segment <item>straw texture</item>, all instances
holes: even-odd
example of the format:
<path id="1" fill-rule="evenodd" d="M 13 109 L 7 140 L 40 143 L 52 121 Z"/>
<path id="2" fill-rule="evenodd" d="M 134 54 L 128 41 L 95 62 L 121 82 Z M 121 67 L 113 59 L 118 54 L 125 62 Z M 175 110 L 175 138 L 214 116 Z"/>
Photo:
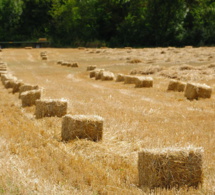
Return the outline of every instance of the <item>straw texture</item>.
<path id="1" fill-rule="evenodd" d="M 37 119 L 45 117 L 50 117 L 54 116 L 61 117 L 67 114 L 67 106 L 68 104 L 66 100 L 59 100 L 49 99 L 46 99 L 42 100 L 37 100 L 36 103 L 36 109 L 35 114 Z"/>
<path id="2" fill-rule="evenodd" d="M 198 187 L 203 181 L 202 164 L 202 160 L 203 148 L 194 148 L 188 147 L 190 148 L 173 148 L 159 149 L 145 150 L 139 153 L 138 158 L 139 181 L 139 185 L 144 187 L 155 188 L 159 187 L 164 188 L 171 188 L 176 187 L 176 188 L 188 186 L 186 187 Z"/>
<path id="3" fill-rule="evenodd" d="M 103 129 L 103 118 L 98 116 L 92 115 L 87 115 L 89 116 L 83 115 L 73 115 L 75 116 L 69 115 L 67 115 L 63 117 L 62 126 L 62 132 L 61 134 L 64 141 L 72 140 L 77 138 L 82 139 L 88 139 L 94 141 L 98 141 L 102 139 Z"/>

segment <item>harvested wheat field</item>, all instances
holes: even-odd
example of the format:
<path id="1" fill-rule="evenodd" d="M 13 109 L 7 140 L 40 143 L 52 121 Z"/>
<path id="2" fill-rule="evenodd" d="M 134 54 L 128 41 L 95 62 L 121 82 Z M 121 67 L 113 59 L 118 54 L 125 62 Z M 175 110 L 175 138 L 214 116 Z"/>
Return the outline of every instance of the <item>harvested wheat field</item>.
<path id="1" fill-rule="evenodd" d="M 13 94 L 11 89 L 6 89 L 0 82 L 0 194 L 82 194 L 91 195 L 102 194 L 126 194 L 130 195 L 153 194 L 215 194 L 215 188 L 215 51 L 215 47 L 193 48 L 172 48 L 118 49 L 105 48 L 99 49 L 54 49 L 50 48 L 42 49 L 4 49 L 0 54 L 0 59 L 7 64 L 7 71 L 25 84 L 38 86 L 43 92 L 42 99 L 64 99 L 68 101 L 67 114 L 74 115 L 96 115 L 104 118 L 102 140 L 95 142 L 85 139 L 74 139 L 67 142 L 62 141 L 61 133 L 62 125 L 62 117 L 47 117 L 36 120 L 35 113 L 35 106 L 23 107 L 18 93 Z M 149 188 L 153 184 L 140 185 L 138 167 L 138 154 L 143 151 L 156 149 L 161 151 L 165 148 L 188 148 L 186 147 L 202 148 L 203 152 L 201 162 L 202 178 L 198 188 L 187 188 L 185 182 L 181 188 Z M 90 72 L 86 71 L 88 66 L 95 66 L 99 69 L 112 72 L 116 79 L 117 74 L 153 77 L 153 87 L 147 88 L 138 88 L 133 84 L 126 84 L 122 82 L 97 80 L 90 77 Z M 192 100 L 187 99 L 183 92 L 167 90 L 171 79 L 194 83 L 205 84 L 213 89 L 210 98 L 200 98 Z M 78 68 L 62 66 L 56 62 L 61 61 L 74 61 L 78 63 Z M 40 52 L 45 52 L 48 56 L 47 60 L 41 60 Z M 167 183 L 163 186 L 172 186 Z"/>

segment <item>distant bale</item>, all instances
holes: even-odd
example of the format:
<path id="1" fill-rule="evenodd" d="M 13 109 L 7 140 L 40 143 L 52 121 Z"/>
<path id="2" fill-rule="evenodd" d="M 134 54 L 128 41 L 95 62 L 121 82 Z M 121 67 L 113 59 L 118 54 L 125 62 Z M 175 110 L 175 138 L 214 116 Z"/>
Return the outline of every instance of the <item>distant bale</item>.
<path id="1" fill-rule="evenodd" d="M 132 59 L 130 60 L 129 60 L 126 62 L 134 64 L 143 62 L 139 59 Z"/>
<path id="2" fill-rule="evenodd" d="M 7 74 L 7 71 L 0 71 L 0 76 L 4 74 Z"/>
<path id="3" fill-rule="evenodd" d="M 185 90 L 186 84 L 187 83 L 176 80 L 172 80 L 174 79 L 170 80 L 168 87 L 168 89 L 166 90 L 170 91 L 174 91 L 183 92 Z"/>
<path id="4" fill-rule="evenodd" d="M 76 139 L 76 138 L 83 139 L 88 139 L 94 141 L 98 141 L 102 139 L 103 129 L 103 121 L 104 121 L 102 117 L 90 115 L 87 116 L 83 115 L 73 115 L 75 116 L 69 115 L 67 115 L 63 117 L 62 126 L 62 130 L 61 134 L 62 136 L 62 140 L 66 141 Z"/>
<path id="5" fill-rule="evenodd" d="M 125 75 L 123 74 L 117 74 L 116 76 L 116 80 L 114 81 L 119 82 L 124 82 L 125 79 L 124 78 Z"/>
<path id="6" fill-rule="evenodd" d="M 71 64 L 70 63 L 66 61 L 62 61 L 61 65 L 63 66 L 67 66 Z"/>
<path id="7" fill-rule="evenodd" d="M 102 70 L 104 71 L 104 69 L 97 69 L 97 68 L 89 72 L 89 74 L 90 78 L 91 78 L 95 77 L 96 73 Z"/>
<path id="8" fill-rule="evenodd" d="M 212 93 L 212 88 L 209 86 L 205 84 L 192 83 L 188 83 L 185 90 L 185 94 L 184 94 L 186 98 L 190 100 L 202 98 L 210 98 Z"/>
<path id="9" fill-rule="evenodd" d="M 145 87 L 150 88 L 148 87 L 153 87 L 153 78 L 151 77 L 146 77 L 140 76 L 142 77 L 137 77 L 136 81 L 135 82 L 135 87 L 138 88 L 144 88 Z"/>
<path id="10" fill-rule="evenodd" d="M 73 62 L 75 63 L 71 63 L 70 67 L 76 67 L 74 68 L 79 67 L 77 62 Z"/>
<path id="11" fill-rule="evenodd" d="M 60 65 L 64 62 L 62 60 L 61 60 L 56 63 Z"/>
<path id="12" fill-rule="evenodd" d="M 104 81 L 114 80 L 114 73 L 107 71 L 103 71 L 101 75 L 101 80 Z"/>
<path id="13" fill-rule="evenodd" d="M 18 80 L 14 82 L 13 87 L 12 93 L 16 93 L 20 91 L 20 87 L 25 84 L 23 82 L 23 81 Z"/>
<path id="14" fill-rule="evenodd" d="M 25 49 L 32 49 L 32 47 L 25 47 Z"/>
<path id="15" fill-rule="evenodd" d="M 35 105 L 36 101 L 37 100 L 41 98 L 41 90 L 32 90 L 28 91 L 21 93 L 20 98 L 22 101 L 22 107 L 25 107 Z"/>
<path id="16" fill-rule="evenodd" d="M 137 79 L 137 76 L 135 76 L 125 75 L 124 78 L 124 84 L 135 84 Z"/>
<path id="17" fill-rule="evenodd" d="M 2 49 L 0 49 L 0 52 L 2 52 Z"/>
<path id="18" fill-rule="evenodd" d="M 49 58 L 46 56 L 42 56 L 42 60 L 47 60 Z"/>
<path id="19" fill-rule="evenodd" d="M 85 50 L 87 48 L 83 47 L 78 47 L 79 50 Z"/>
<path id="20" fill-rule="evenodd" d="M 147 187 L 151 189 L 156 188 L 168 188 L 193 187 L 197 188 L 203 182 L 202 163 L 202 156 L 203 152 L 202 148 L 167 148 L 163 149 L 156 149 L 146 150 L 139 152 L 138 159 L 139 183 L 140 187 Z"/>
<path id="21" fill-rule="evenodd" d="M 100 71 L 96 71 L 95 76 L 95 80 L 97 80 L 101 79 L 102 75 L 104 71 L 104 70 L 101 69 Z"/>
<path id="22" fill-rule="evenodd" d="M 61 117 L 67 114 L 67 108 L 68 102 L 65 100 L 58 100 L 50 99 L 47 99 L 43 100 L 37 100 L 36 103 L 36 109 L 35 114 L 37 119 L 45 117 L 50 117 L 54 116 Z"/>
<path id="23" fill-rule="evenodd" d="M 39 89 L 39 86 L 37 85 L 23 84 L 25 85 L 20 86 L 19 91 L 19 98 L 21 94 L 22 93 L 26 91 L 35 90 Z"/>
<path id="24" fill-rule="evenodd" d="M 3 74 L 2 73 L 1 78 L 2 83 L 4 86 L 6 81 L 11 80 L 15 78 L 13 75 L 9 74 Z"/>
<path id="25" fill-rule="evenodd" d="M 15 76 L 14 78 L 6 80 L 4 84 L 4 85 L 6 89 L 13 88 L 15 84 L 15 83 L 17 80 L 17 79 Z"/>
<path id="26" fill-rule="evenodd" d="M 87 66 L 87 71 L 91 71 L 96 69 L 97 66 L 95 65 L 89 65 L 91 66 Z"/>

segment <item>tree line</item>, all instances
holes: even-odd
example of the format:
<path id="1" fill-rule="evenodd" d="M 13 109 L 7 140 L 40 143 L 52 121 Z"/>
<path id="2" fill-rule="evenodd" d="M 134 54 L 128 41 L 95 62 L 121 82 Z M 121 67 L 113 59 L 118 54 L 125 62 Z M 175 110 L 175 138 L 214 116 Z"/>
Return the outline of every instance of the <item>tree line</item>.
<path id="1" fill-rule="evenodd" d="M 0 41 L 31 41 L 43 37 L 47 37 L 50 41 L 52 46 L 60 47 L 83 46 L 88 46 L 95 47 L 99 46 L 122 47 L 126 46 L 141 47 L 168 46 L 177 46 L 192 45 L 196 46 L 211 45 L 215 44 L 215 0 L 0 0 Z"/>

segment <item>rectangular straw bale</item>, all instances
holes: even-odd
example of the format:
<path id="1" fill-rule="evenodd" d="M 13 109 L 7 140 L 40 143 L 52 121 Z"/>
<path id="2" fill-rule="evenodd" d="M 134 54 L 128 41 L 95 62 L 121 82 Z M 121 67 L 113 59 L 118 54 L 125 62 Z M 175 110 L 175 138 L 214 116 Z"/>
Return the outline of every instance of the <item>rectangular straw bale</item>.
<path id="1" fill-rule="evenodd" d="M 79 67 L 79 66 L 77 62 L 72 62 L 74 63 L 71 63 L 70 67 L 74 67 L 73 68 Z"/>
<path id="2" fill-rule="evenodd" d="M 7 74 L 7 71 L 0 71 L 0 76 L 4 74 Z"/>
<path id="3" fill-rule="evenodd" d="M 186 84 L 185 82 L 180 81 L 172 79 L 173 80 L 170 80 L 168 87 L 167 91 L 168 90 L 170 91 L 174 91 L 183 92 L 185 90 Z"/>
<path id="4" fill-rule="evenodd" d="M 146 77 L 140 76 L 142 77 L 137 77 L 135 84 L 135 87 L 138 88 L 149 87 L 147 88 L 152 87 L 153 87 L 153 78 L 151 77 Z"/>
<path id="5" fill-rule="evenodd" d="M 180 92 L 184 92 L 185 89 L 187 84 L 185 82 L 179 81 L 178 80 L 178 84 L 177 91 Z"/>
<path id="6" fill-rule="evenodd" d="M 91 78 L 95 77 L 96 73 L 102 70 L 104 71 L 104 69 L 97 69 L 97 68 L 89 72 L 90 78 Z"/>
<path id="7" fill-rule="evenodd" d="M 95 80 L 97 80 L 101 79 L 102 75 L 104 71 L 105 70 L 99 70 L 101 71 L 96 71 L 95 76 Z"/>
<path id="8" fill-rule="evenodd" d="M 116 76 L 116 80 L 114 81 L 119 82 L 124 82 L 125 79 L 124 78 L 125 75 L 123 74 L 117 74 Z"/>
<path id="9" fill-rule="evenodd" d="M 114 73 L 107 71 L 103 71 L 101 75 L 101 80 L 103 81 L 114 80 Z"/>
<path id="10" fill-rule="evenodd" d="M 89 65 L 91 66 L 87 66 L 87 71 L 91 71 L 96 69 L 97 66 L 95 65 Z"/>
<path id="11" fill-rule="evenodd" d="M 37 100 L 36 103 L 36 110 L 35 112 L 36 118 L 50 117 L 54 116 L 61 117 L 67 114 L 67 107 L 68 103 L 67 101 L 62 99 L 60 100 L 49 99 L 46 99 L 42 100 Z"/>
<path id="12" fill-rule="evenodd" d="M 151 189 L 160 187 L 161 188 L 170 188 L 177 187 L 175 188 L 184 187 L 193 187 L 197 188 L 203 181 L 202 164 L 202 160 L 203 148 L 194 148 L 188 147 L 190 148 L 174 148 L 156 149 L 146 150 L 139 152 L 138 159 L 139 183 L 140 186 L 144 187 L 148 187 Z"/>
<path id="13" fill-rule="evenodd" d="M 63 117 L 62 126 L 62 130 L 61 134 L 62 136 L 62 140 L 66 141 L 76 139 L 76 138 L 83 139 L 88 139 L 94 141 L 98 141 L 102 139 L 103 129 L 103 121 L 104 121 L 102 117 L 93 115 L 73 115 L 75 116 L 69 115 L 67 115 Z"/>
<path id="14" fill-rule="evenodd" d="M 21 93 L 27 91 L 39 89 L 39 86 L 35 85 L 27 84 L 22 84 L 24 85 L 20 86 L 19 91 L 19 98 L 20 98 Z"/>
<path id="15" fill-rule="evenodd" d="M 25 107 L 35 105 L 36 101 L 37 100 L 41 98 L 41 90 L 29 90 L 31 91 L 26 91 L 21 93 L 20 98 L 22 102 L 22 107 Z"/>
<path id="16" fill-rule="evenodd" d="M 15 83 L 17 80 L 17 79 L 15 76 L 14 78 L 6 80 L 4 84 L 4 85 L 6 89 L 13 88 Z"/>
<path id="17" fill-rule="evenodd" d="M 135 84 L 136 82 L 137 76 L 135 76 L 125 75 L 124 78 L 124 84 Z"/>
<path id="18" fill-rule="evenodd" d="M 1 80 L 3 85 L 5 85 L 5 82 L 9 80 L 14 78 L 14 76 L 10 74 L 5 74 L 1 75 Z"/>
<path id="19" fill-rule="evenodd" d="M 47 56 L 42 56 L 42 60 L 47 60 L 48 59 Z"/>
<path id="20" fill-rule="evenodd" d="M 14 82 L 12 93 L 16 93 L 20 91 L 20 87 L 25 84 L 22 82 L 24 81 L 18 80 Z"/>
<path id="21" fill-rule="evenodd" d="M 205 84 L 193 83 L 188 83 L 185 90 L 185 94 L 184 94 L 186 98 L 190 100 L 202 98 L 210 98 L 212 93 L 212 88 L 209 86 Z"/>
<path id="22" fill-rule="evenodd" d="M 62 60 L 61 60 L 56 63 L 61 65 L 63 62 Z"/>

